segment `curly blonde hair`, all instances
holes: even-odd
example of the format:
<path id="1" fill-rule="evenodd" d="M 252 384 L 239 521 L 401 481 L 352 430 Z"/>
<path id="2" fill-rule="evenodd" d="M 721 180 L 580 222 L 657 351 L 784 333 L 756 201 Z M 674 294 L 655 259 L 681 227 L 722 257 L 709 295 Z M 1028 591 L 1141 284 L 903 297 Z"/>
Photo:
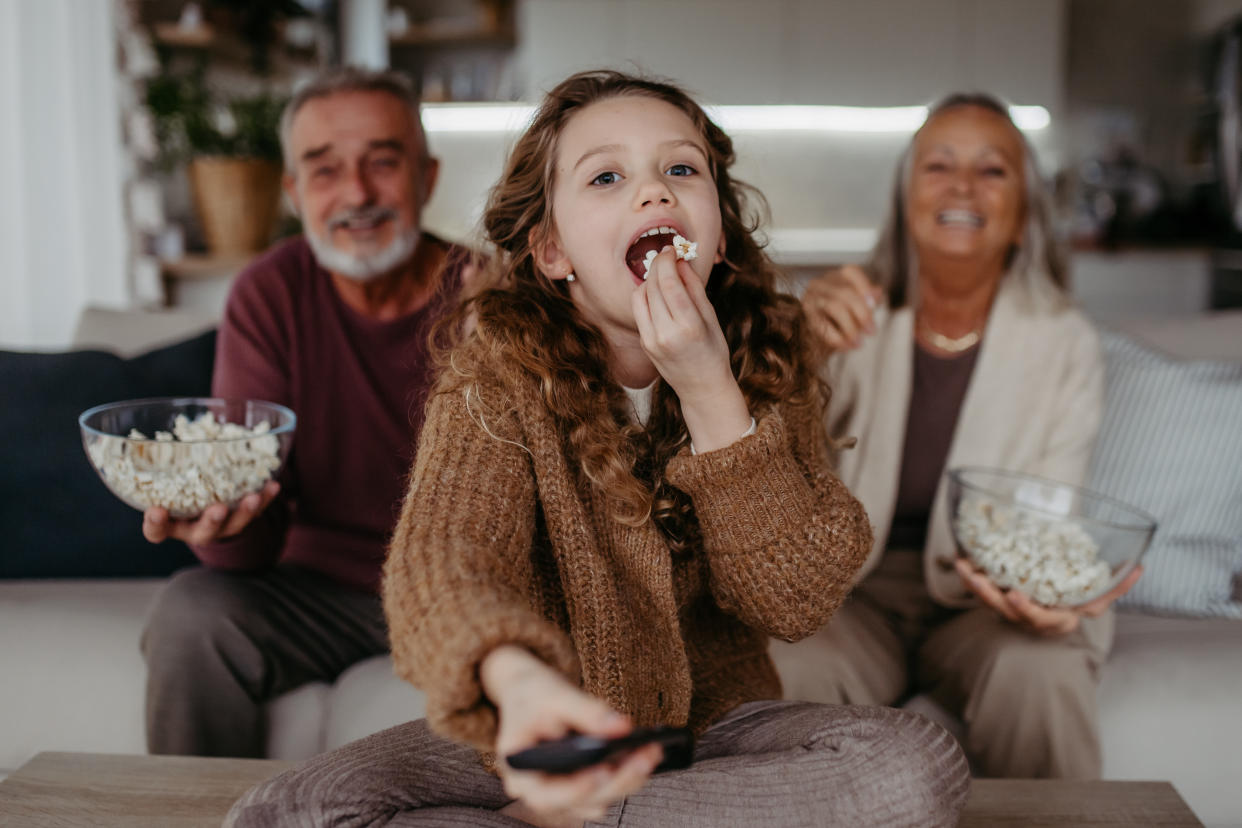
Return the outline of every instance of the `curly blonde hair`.
<path id="1" fill-rule="evenodd" d="M 439 324 L 434 340 L 442 372 L 439 393 L 471 386 L 484 370 L 506 382 L 535 378 L 547 408 L 559 426 L 570 463 L 589 484 L 611 499 L 613 519 L 633 526 L 653 518 L 676 550 L 697 544 L 698 530 L 689 496 L 662 481 L 667 462 L 689 439 L 676 394 L 662 381 L 657 382 L 650 417 L 644 428 L 629 421 L 627 396 L 608 368 L 609 349 L 601 333 L 582 317 L 569 297 L 565 282 L 549 280 L 536 264 L 534 246 L 552 230 L 551 194 L 559 136 L 569 119 L 592 103 L 623 96 L 647 97 L 666 102 L 687 115 L 705 141 L 711 174 L 718 192 L 727 254 L 715 265 L 706 288 L 732 354 L 732 369 L 754 415 L 778 403 L 814 406 L 819 413 L 827 401 L 827 389 L 818 381 L 799 303 L 775 288 L 779 273 L 753 236 L 767 210 L 761 194 L 728 174 L 735 157 L 731 140 L 685 92 L 670 83 L 613 71 L 597 70 L 574 74 L 549 92 L 510 154 L 502 176 L 492 190 L 482 223 L 495 254 L 481 262 L 483 288 Z M 752 213 L 748 196 L 759 205 Z"/>

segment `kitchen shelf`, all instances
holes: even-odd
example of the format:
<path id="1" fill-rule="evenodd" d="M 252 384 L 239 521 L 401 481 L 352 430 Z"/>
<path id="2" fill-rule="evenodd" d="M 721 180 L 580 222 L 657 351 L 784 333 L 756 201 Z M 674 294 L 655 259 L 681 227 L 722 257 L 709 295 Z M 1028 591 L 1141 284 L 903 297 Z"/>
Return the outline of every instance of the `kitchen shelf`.
<path id="1" fill-rule="evenodd" d="M 180 279 L 190 280 L 216 277 L 221 274 L 238 270 L 262 251 L 257 251 L 252 253 L 236 254 L 187 253 L 179 259 L 161 261 L 161 268 L 167 275 Z"/>
<path id="2" fill-rule="evenodd" d="M 160 273 L 164 307 L 186 306 L 188 300 L 199 294 L 208 294 L 214 297 L 209 304 L 221 304 L 233 279 L 259 252 L 231 254 L 188 253 L 177 259 L 161 260 Z"/>
<path id="3" fill-rule="evenodd" d="M 516 42 L 515 33 L 511 30 L 494 30 L 474 29 L 453 31 L 421 30 L 413 27 L 402 34 L 390 36 L 389 41 L 391 47 L 420 47 L 424 48 L 481 47 L 512 48 Z"/>
<path id="4" fill-rule="evenodd" d="M 209 48 L 215 40 L 215 33 L 212 27 L 206 24 L 193 29 L 186 29 L 179 26 L 175 23 L 157 23 L 152 26 L 153 39 L 159 44 L 173 47 L 199 49 Z"/>

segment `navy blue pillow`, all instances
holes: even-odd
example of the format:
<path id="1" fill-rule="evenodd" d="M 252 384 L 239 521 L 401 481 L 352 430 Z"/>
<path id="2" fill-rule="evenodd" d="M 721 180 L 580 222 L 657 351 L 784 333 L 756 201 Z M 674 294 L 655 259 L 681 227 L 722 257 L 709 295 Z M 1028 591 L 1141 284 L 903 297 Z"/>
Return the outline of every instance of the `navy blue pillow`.
<path id="1" fill-rule="evenodd" d="M 216 334 L 212 331 L 129 359 L 98 350 L 52 353 L 0 352 L 0 436 L 0 574 L 2 578 L 128 577 L 166 575 L 196 561 L 189 549 L 176 540 L 153 546 L 141 535 L 141 513 L 121 502 L 106 489 L 87 460 L 81 441 L 77 418 L 87 408 L 104 403 L 150 396 L 209 396 Z"/>

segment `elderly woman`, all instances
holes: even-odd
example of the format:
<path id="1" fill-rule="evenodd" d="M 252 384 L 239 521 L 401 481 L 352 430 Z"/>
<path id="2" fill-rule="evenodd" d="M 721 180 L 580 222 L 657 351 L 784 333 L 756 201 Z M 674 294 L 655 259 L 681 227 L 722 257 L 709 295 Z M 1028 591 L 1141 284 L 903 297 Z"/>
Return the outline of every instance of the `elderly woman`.
<path id="1" fill-rule="evenodd" d="M 810 283 L 802 301 L 815 329 L 832 351 L 824 371 L 833 391 L 827 422 L 829 435 L 857 437 L 857 448 L 839 452 L 837 473 L 868 509 L 876 542 L 852 597 L 823 630 L 801 645 L 772 644 L 790 698 L 857 704 L 892 705 L 921 690 L 965 721 L 966 749 L 977 772 L 987 776 L 1093 778 L 1100 774 L 1095 702 L 1097 673 L 1112 641 L 1111 603 L 1132 585 L 1139 572 L 1092 604 L 1072 610 L 1044 608 L 1017 590 L 1002 591 L 956 557 L 945 502 L 944 469 L 960 465 L 998 466 L 1079 485 L 1085 476 L 1102 408 L 1102 363 L 1096 333 L 1068 297 L 1066 267 L 1052 240 L 1049 205 L 1030 148 L 1001 103 L 983 95 L 953 95 L 934 107 L 900 162 L 891 211 L 868 267 L 833 270 Z"/>

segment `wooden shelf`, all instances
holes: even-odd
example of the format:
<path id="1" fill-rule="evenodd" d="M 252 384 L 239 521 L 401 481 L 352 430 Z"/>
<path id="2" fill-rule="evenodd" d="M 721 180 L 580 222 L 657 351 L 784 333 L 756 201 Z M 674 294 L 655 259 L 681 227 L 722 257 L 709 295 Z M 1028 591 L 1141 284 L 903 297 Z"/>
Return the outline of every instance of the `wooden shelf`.
<path id="1" fill-rule="evenodd" d="M 160 266 L 165 278 L 184 280 L 193 280 L 217 278 L 224 275 L 230 275 L 243 267 L 261 251 L 255 253 L 222 255 L 207 253 L 190 253 L 178 259 L 161 261 Z"/>
<path id="2" fill-rule="evenodd" d="M 390 45 L 396 47 L 424 47 L 441 48 L 464 47 L 483 47 L 512 48 L 516 42 L 515 33 L 510 29 L 463 29 L 459 30 L 445 29 L 428 29 L 417 27 L 412 27 L 406 32 L 388 37 Z"/>
<path id="3" fill-rule="evenodd" d="M 452 6 L 452 14 L 426 17 L 426 4 L 420 0 L 388 0 L 390 9 L 406 11 L 403 31 L 390 31 L 388 39 L 391 66 L 411 76 L 424 101 L 430 102 L 495 100 L 509 97 L 508 90 L 501 87 L 507 79 L 505 68 L 518 44 L 518 31 L 515 12 L 516 0 L 458 0 Z M 443 12 L 446 4 L 440 3 L 436 6 Z"/>
<path id="4" fill-rule="evenodd" d="M 175 23 L 155 23 L 153 27 L 153 37 L 156 42 L 163 45 L 185 48 L 209 48 L 215 40 L 215 33 L 211 26 L 204 24 L 194 29 L 183 29 Z"/>
<path id="5" fill-rule="evenodd" d="M 207 253 L 190 253 L 178 259 L 160 261 L 161 288 L 163 292 L 162 301 L 163 307 L 184 307 L 203 306 L 202 296 L 211 296 L 210 304 L 214 307 L 221 308 L 229 285 L 238 274 L 259 252 L 220 255 Z M 199 302 L 187 301 L 190 295 L 199 296 Z"/>

